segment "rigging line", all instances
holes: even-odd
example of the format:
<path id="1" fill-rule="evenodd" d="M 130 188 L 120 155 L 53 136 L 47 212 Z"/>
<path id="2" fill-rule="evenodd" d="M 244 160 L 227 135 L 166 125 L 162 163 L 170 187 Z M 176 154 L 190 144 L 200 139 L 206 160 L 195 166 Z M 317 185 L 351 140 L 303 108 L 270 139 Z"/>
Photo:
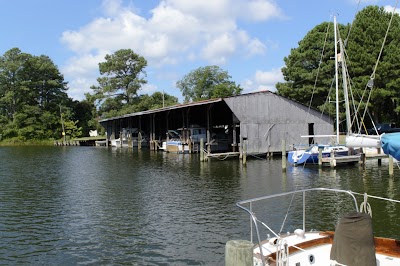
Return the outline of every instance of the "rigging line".
<path id="1" fill-rule="evenodd" d="M 358 118 L 359 109 L 360 105 L 357 107 L 355 103 L 355 98 L 353 92 L 352 85 L 352 81 L 350 77 L 350 74 L 347 67 L 347 62 L 346 58 L 348 58 L 346 49 L 344 47 L 344 53 L 343 60 L 345 68 L 347 78 L 349 86 L 348 87 L 348 91 L 350 91 L 351 101 L 352 105 L 352 109 L 354 110 L 353 118 L 350 124 L 352 127 L 355 122 L 358 130 L 359 132 L 360 130 L 360 125 L 361 123 Z"/>
<path id="2" fill-rule="evenodd" d="M 365 113 L 361 116 L 360 114 L 360 121 L 358 121 L 358 115 L 361 108 L 361 103 L 362 103 L 364 98 L 367 91 L 368 86 L 365 86 L 365 87 L 361 96 L 360 95 L 357 90 L 356 92 L 359 99 L 357 107 L 355 107 L 355 99 L 352 88 L 352 81 L 349 74 L 348 70 L 347 68 L 347 72 L 350 86 L 351 96 L 353 103 L 353 107 L 355 111 L 355 113 L 351 124 L 353 125 L 355 119 L 357 119 L 358 131 L 359 134 L 361 131 L 361 126 L 360 128 L 359 124 L 364 124 L 365 118 Z M 366 112 L 373 123 L 373 121 L 372 116 L 369 111 L 367 107 L 368 106 L 364 107 L 367 109 Z M 346 54 L 346 58 L 348 58 L 348 55 L 346 50 L 345 49 Z"/>
<path id="3" fill-rule="evenodd" d="M 306 121 L 308 121 L 308 118 L 310 111 L 312 103 L 316 88 L 317 82 L 319 75 L 319 74 L 323 60 L 326 45 L 329 32 L 330 24 L 331 23 L 328 23 L 323 46 L 319 62 L 316 76 L 314 82 L 313 90 L 312 93 L 308 108 L 308 111 Z"/>
<path id="4" fill-rule="evenodd" d="M 352 30 L 353 25 L 356 17 L 357 12 L 358 13 L 361 1 L 362 0 L 359 0 L 356 10 L 355 14 L 353 18 L 353 21 L 351 22 L 349 31 L 345 40 L 344 41 L 344 46 L 347 46 L 347 43 L 350 36 L 350 34 Z"/>
<path id="5" fill-rule="evenodd" d="M 397 0 L 394 8 L 393 9 L 391 17 L 385 34 L 384 40 L 383 40 L 379 54 L 373 70 L 373 72 L 370 77 L 370 81 L 372 81 L 367 83 L 366 86 L 367 88 L 370 84 L 370 90 L 368 95 L 368 99 L 366 103 L 366 107 L 363 114 L 362 119 L 364 119 L 366 114 L 368 104 L 369 104 L 371 98 L 373 86 L 373 79 L 374 81 L 376 70 L 378 66 L 386 41 L 390 27 L 398 4 L 398 0 Z"/>
<path id="6" fill-rule="evenodd" d="M 371 75 L 371 79 L 374 79 L 375 77 L 375 73 L 379 63 L 384 47 L 388 34 L 395 12 L 396 9 L 398 4 L 398 0 L 397 0 L 392 12 L 391 19 L 390 17 L 389 25 L 388 25 L 384 39 L 382 43 L 381 49 L 376 62 L 373 72 Z"/>
<path id="7" fill-rule="evenodd" d="M 285 223 L 287 219 L 289 211 L 291 207 L 294 197 L 296 193 L 293 193 L 292 196 L 291 200 L 289 205 L 284 219 L 280 229 L 279 233 L 280 235 L 282 231 Z M 297 190 L 298 186 L 299 185 L 296 185 L 295 190 Z"/>
<path id="8" fill-rule="evenodd" d="M 350 124 L 351 124 L 352 127 L 355 122 L 357 123 L 358 133 L 360 133 L 360 124 L 361 124 L 363 120 L 359 121 L 358 117 L 359 109 L 360 109 L 362 100 L 364 97 L 366 89 L 365 89 L 357 107 L 356 106 L 355 102 L 354 98 L 355 99 L 352 88 L 352 81 L 350 77 L 350 74 L 347 67 L 347 60 L 349 60 L 350 64 L 351 64 L 346 48 L 347 47 L 343 47 L 343 57 L 342 55 L 343 60 L 345 63 L 345 68 L 348 82 L 350 89 L 349 88 L 350 92 L 352 101 L 352 107 L 354 111 L 353 119 L 352 120 Z M 348 40 L 349 36 L 349 34 L 347 37 Z M 339 34 L 340 36 L 340 32 L 339 30 Z"/>

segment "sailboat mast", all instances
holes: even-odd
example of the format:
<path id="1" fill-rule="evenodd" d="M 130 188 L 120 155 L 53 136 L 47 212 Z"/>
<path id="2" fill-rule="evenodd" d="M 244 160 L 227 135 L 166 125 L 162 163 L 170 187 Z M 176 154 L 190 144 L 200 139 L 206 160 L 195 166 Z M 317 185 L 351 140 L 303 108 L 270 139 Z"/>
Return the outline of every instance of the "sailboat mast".
<path id="1" fill-rule="evenodd" d="M 335 48 L 334 46 L 335 54 L 335 74 L 336 94 L 336 144 L 340 143 L 339 142 L 339 103 L 338 84 L 338 60 L 337 41 L 337 27 L 336 16 L 334 16 L 334 38 Z"/>
<path id="2" fill-rule="evenodd" d="M 344 98 L 345 102 L 346 116 L 347 136 L 348 135 L 352 133 L 351 124 L 350 111 L 349 100 L 347 82 L 347 72 L 346 74 L 347 68 L 344 54 L 344 50 L 343 43 L 340 37 L 339 38 L 340 51 L 341 55 L 340 58 L 342 70 L 343 86 Z"/>

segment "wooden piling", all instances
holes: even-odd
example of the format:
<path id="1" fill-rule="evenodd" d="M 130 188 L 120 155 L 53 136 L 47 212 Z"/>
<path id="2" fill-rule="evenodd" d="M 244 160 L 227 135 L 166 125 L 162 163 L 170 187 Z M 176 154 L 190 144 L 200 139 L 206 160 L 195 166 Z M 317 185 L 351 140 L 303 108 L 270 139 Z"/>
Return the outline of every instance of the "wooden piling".
<path id="1" fill-rule="evenodd" d="M 284 138 L 282 141 L 282 171 L 286 171 L 287 166 L 286 155 L 286 142 Z"/>
<path id="2" fill-rule="evenodd" d="M 138 150 L 141 150 L 142 140 L 142 135 L 140 131 L 138 133 L 137 143 L 138 147 Z"/>
<path id="3" fill-rule="evenodd" d="M 394 165 L 393 158 L 390 154 L 389 156 L 389 175 L 392 176 L 393 176 L 394 172 Z"/>
<path id="4" fill-rule="evenodd" d="M 225 250 L 225 266 L 242 266 L 253 265 L 253 250 L 254 244 L 249 241 L 245 240 L 231 240 L 226 243 Z"/>
<path id="5" fill-rule="evenodd" d="M 203 162 L 205 161 L 204 156 L 205 158 L 204 149 L 204 140 L 202 137 L 200 140 L 200 161 Z"/>
<path id="6" fill-rule="evenodd" d="M 336 163 L 334 151 L 332 151 L 331 154 L 330 167 L 332 168 L 336 167 Z"/>
<path id="7" fill-rule="evenodd" d="M 242 154 L 243 152 L 242 157 L 243 155 L 242 161 L 243 165 L 246 165 L 247 161 L 247 140 L 243 140 L 243 150 Z"/>
<path id="8" fill-rule="evenodd" d="M 379 157 L 378 162 L 378 166 L 381 166 L 382 165 L 382 161 Z M 381 154 L 381 148 L 377 148 L 378 150 L 378 154 Z"/>
<path id="9" fill-rule="evenodd" d="M 321 169 L 322 166 L 322 154 L 323 148 L 322 147 L 318 147 L 319 154 L 318 155 L 318 164 Z"/>

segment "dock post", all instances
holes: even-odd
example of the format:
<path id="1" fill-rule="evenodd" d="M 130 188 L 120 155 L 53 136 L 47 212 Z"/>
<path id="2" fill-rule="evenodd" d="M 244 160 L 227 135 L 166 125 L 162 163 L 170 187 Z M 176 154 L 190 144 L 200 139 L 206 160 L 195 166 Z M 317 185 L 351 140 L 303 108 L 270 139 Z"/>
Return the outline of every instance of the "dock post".
<path id="1" fill-rule="evenodd" d="M 361 153 L 360 155 L 360 159 L 359 163 L 364 167 L 366 163 L 366 157 L 365 153 Z"/>
<path id="2" fill-rule="evenodd" d="M 287 167 L 286 162 L 287 164 L 286 157 L 286 142 L 284 138 L 282 141 L 282 171 L 285 171 Z"/>
<path id="3" fill-rule="evenodd" d="M 254 245 L 252 242 L 245 240 L 231 240 L 226 243 L 225 250 L 225 266 L 242 266 L 253 265 L 253 249 Z"/>
<path id="4" fill-rule="evenodd" d="M 142 139 L 142 135 L 140 131 L 138 133 L 137 146 L 138 144 L 138 150 L 141 150 Z"/>
<path id="5" fill-rule="evenodd" d="M 331 157 L 330 164 L 331 168 L 337 167 L 336 166 L 336 161 L 334 151 L 331 152 Z"/>
<path id="6" fill-rule="evenodd" d="M 202 162 L 206 161 L 204 159 L 205 156 L 204 151 L 204 140 L 202 137 L 200 140 L 200 161 Z"/>
<path id="7" fill-rule="evenodd" d="M 242 161 L 243 165 L 246 165 L 247 161 L 247 142 L 246 144 L 247 140 L 245 139 L 243 139 L 243 149 L 242 153 L 243 153 Z"/>
<path id="8" fill-rule="evenodd" d="M 318 147 L 319 154 L 318 155 L 318 164 L 321 169 L 322 165 L 322 147 Z"/>
<path id="9" fill-rule="evenodd" d="M 243 139 L 244 138 L 240 137 L 239 150 L 239 159 L 242 159 L 243 157 Z"/>
<path id="10" fill-rule="evenodd" d="M 378 166 L 381 166 L 382 165 L 382 161 L 379 157 L 378 162 Z M 381 148 L 377 148 L 378 150 L 378 154 L 381 154 Z"/>
<path id="11" fill-rule="evenodd" d="M 389 175 L 392 176 L 393 176 L 394 172 L 394 168 L 393 170 L 394 167 L 393 158 L 390 154 L 389 156 Z"/>

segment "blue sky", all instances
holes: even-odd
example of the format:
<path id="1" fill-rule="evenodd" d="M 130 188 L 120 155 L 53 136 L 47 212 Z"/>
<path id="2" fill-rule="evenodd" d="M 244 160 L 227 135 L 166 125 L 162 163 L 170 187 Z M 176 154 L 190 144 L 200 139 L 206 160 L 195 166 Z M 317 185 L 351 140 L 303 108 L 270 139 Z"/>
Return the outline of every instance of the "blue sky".
<path id="1" fill-rule="evenodd" d="M 35 55 L 47 55 L 53 60 L 68 83 L 68 95 L 77 100 L 82 100 L 86 91 L 91 93 L 90 86 L 97 84 L 96 79 L 99 75 L 98 63 L 104 61 L 105 54 L 111 54 L 117 50 L 129 48 L 146 58 L 148 65 L 146 69 L 148 83 L 140 92 L 151 94 L 156 91 L 164 91 L 182 100 L 181 93 L 174 84 L 192 70 L 209 65 L 217 65 L 230 74 L 233 80 L 244 89 L 243 93 L 264 90 L 275 91 L 275 83 L 283 80 L 280 70 L 284 63 L 284 58 L 313 27 L 325 21 L 332 21 L 332 15 L 336 13 L 339 23 L 350 23 L 353 19 L 360 1 L 359 10 L 367 5 L 394 6 L 396 1 L 376 0 L 275 0 L 167 0 L 161 1 L 146 0 L 0 0 L 2 14 L 0 18 L 0 55 L 12 48 L 17 47 L 23 52 Z"/>

